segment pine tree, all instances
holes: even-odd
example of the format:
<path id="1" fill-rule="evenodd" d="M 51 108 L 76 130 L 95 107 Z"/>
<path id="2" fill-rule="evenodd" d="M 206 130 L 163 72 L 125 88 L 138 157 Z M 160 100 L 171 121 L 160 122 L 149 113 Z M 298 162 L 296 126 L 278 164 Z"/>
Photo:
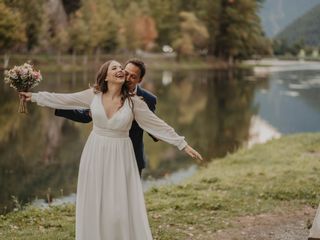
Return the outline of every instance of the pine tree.
<path id="1" fill-rule="evenodd" d="M 259 5 L 256 0 L 221 0 L 221 10 L 219 18 L 219 31 L 216 40 L 215 52 L 218 57 L 228 60 L 231 64 L 235 58 L 247 57 L 259 51 L 261 47 L 261 41 L 264 41 L 264 37 L 262 32 L 259 18 L 257 12 Z"/>

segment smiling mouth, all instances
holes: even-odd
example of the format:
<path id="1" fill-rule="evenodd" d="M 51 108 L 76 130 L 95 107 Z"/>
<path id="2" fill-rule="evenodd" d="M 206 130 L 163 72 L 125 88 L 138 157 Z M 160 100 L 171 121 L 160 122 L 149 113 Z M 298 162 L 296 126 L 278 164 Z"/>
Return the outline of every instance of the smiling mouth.
<path id="1" fill-rule="evenodd" d="M 123 72 L 119 72 L 114 75 L 118 78 L 122 78 L 126 76 L 125 75 Z"/>

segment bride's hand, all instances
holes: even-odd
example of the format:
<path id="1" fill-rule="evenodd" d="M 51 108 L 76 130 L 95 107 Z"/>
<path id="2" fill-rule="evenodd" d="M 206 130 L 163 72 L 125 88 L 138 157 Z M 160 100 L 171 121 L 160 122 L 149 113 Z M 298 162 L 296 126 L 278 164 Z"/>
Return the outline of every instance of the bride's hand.
<path id="1" fill-rule="evenodd" d="M 185 152 L 190 156 L 195 159 L 197 159 L 201 161 L 203 161 L 203 159 L 201 155 L 194 149 L 188 145 L 182 150 Z"/>
<path id="2" fill-rule="evenodd" d="M 32 93 L 30 92 L 19 92 L 19 97 L 23 99 L 23 100 L 27 102 L 30 101 L 31 101 L 31 99 Z"/>

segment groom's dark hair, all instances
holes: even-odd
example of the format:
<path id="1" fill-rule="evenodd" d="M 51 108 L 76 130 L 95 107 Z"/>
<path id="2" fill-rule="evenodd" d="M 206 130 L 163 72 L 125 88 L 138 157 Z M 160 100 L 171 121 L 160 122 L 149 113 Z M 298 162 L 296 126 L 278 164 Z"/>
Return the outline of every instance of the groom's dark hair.
<path id="1" fill-rule="evenodd" d="M 140 69 L 140 78 L 142 79 L 144 77 L 146 70 L 146 68 L 144 62 L 138 59 L 134 58 L 133 59 L 129 59 L 125 64 L 125 66 L 130 63 L 136 66 Z"/>

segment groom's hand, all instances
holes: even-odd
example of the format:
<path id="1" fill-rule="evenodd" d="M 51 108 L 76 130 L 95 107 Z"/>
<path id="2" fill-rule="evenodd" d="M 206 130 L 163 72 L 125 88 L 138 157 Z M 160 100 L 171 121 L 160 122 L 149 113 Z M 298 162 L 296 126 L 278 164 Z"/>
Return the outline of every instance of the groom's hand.
<path id="1" fill-rule="evenodd" d="M 19 92 L 19 97 L 23 99 L 23 101 L 27 101 L 25 102 L 31 101 L 31 99 L 32 93 L 30 92 Z"/>

